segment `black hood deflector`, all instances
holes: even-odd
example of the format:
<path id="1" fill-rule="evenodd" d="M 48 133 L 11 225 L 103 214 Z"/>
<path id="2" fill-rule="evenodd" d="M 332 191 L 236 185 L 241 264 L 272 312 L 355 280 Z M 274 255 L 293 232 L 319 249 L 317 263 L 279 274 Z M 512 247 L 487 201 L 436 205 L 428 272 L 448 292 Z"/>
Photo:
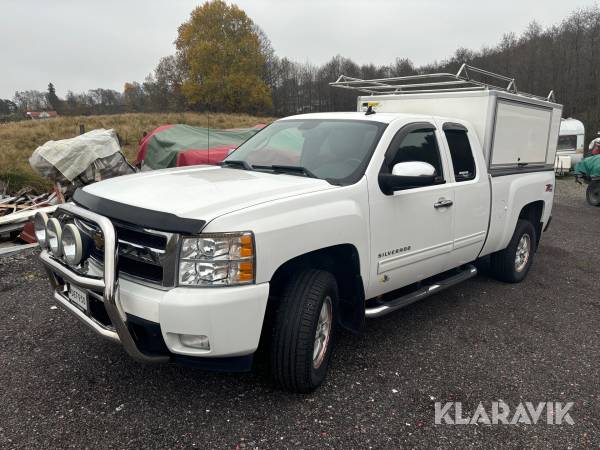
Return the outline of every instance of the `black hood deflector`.
<path id="1" fill-rule="evenodd" d="M 157 211 L 125 204 L 110 200 L 90 194 L 79 188 L 74 193 L 73 200 L 77 205 L 113 220 L 127 223 L 159 231 L 186 234 L 198 234 L 204 228 L 206 221 L 202 220 L 183 218 L 171 213 Z"/>

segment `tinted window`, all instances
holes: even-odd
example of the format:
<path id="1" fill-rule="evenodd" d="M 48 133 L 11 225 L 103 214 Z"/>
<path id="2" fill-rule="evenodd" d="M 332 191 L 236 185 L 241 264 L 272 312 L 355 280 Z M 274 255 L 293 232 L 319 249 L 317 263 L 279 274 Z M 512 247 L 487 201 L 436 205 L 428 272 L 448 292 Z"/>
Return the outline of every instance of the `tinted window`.
<path id="1" fill-rule="evenodd" d="M 557 150 L 561 151 L 568 150 L 576 150 L 577 146 L 577 136 L 575 135 L 566 135 L 562 136 L 559 136 L 558 141 Z"/>
<path id="2" fill-rule="evenodd" d="M 459 182 L 462 181 L 466 181 L 475 178 L 476 172 L 475 163 L 466 130 L 449 130 L 451 129 L 445 131 L 445 135 L 448 143 L 453 165 L 455 179 Z"/>
<path id="3" fill-rule="evenodd" d="M 441 179 L 443 178 L 443 173 L 438 146 L 434 131 L 430 130 L 416 130 L 406 135 L 395 152 L 395 155 L 389 168 L 390 172 L 395 164 L 403 162 L 420 161 L 428 163 L 434 167 L 436 171 L 436 175 Z M 394 151 L 393 147 L 391 150 Z"/>

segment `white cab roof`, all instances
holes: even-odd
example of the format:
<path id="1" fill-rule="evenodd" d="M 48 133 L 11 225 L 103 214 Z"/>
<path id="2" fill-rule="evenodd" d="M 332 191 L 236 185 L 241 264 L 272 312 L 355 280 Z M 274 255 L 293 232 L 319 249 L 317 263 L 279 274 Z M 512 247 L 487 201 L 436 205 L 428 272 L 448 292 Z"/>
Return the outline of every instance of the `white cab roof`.
<path id="1" fill-rule="evenodd" d="M 413 120 L 420 120 L 427 119 L 431 120 L 433 116 L 420 114 L 396 113 L 378 113 L 367 115 L 363 112 L 329 112 L 325 113 L 309 113 L 286 117 L 279 120 L 318 119 L 337 119 L 370 121 L 384 123 L 389 123 L 398 119 Z"/>

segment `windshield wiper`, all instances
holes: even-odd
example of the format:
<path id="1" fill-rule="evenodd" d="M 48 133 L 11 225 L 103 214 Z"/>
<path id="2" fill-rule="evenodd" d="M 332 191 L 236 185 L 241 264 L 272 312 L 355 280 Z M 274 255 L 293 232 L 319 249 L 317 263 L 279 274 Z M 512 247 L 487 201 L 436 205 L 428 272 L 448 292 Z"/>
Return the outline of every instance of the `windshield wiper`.
<path id="1" fill-rule="evenodd" d="M 220 167 L 230 166 L 233 168 L 241 168 L 245 170 L 253 170 L 253 166 L 248 163 L 247 161 L 241 160 L 225 160 L 219 163 Z"/>
<path id="2" fill-rule="evenodd" d="M 320 178 L 307 168 L 302 166 L 286 165 L 254 165 L 253 168 L 258 169 L 263 169 L 272 170 L 275 172 L 285 173 L 292 174 L 302 174 L 307 177 L 314 178 Z"/>

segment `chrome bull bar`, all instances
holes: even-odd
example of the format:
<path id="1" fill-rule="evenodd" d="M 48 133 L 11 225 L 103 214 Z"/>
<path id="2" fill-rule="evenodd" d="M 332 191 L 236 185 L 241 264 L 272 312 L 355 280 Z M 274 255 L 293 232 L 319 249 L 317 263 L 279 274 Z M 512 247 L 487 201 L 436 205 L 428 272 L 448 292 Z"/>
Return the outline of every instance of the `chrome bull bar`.
<path id="1" fill-rule="evenodd" d="M 99 279 L 82 276 L 74 272 L 44 249 L 41 253 L 40 258 L 49 276 L 54 292 L 54 298 L 59 304 L 100 335 L 112 341 L 121 343 L 128 354 L 137 361 L 144 362 L 160 363 L 169 361 L 169 356 L 160 356 L 146 355 L 139 350 L 127 326 L 127 318 L 119 300 L 118 259 L 117 239 L 113 225 L 109 219 L 73 204 L 59 205 L 57 212 L 61 210 L 70 214 L 96 223 L 102 231 L 104 242 L 104 258 L 103 279 Z M 114 328 L 114 331 L 101 325 L 72 304 L 63 293 L 65 286 L 60 285 L 56 276 L 76 285 L 103 293 L 103 301 L 106 312 Z"/>

